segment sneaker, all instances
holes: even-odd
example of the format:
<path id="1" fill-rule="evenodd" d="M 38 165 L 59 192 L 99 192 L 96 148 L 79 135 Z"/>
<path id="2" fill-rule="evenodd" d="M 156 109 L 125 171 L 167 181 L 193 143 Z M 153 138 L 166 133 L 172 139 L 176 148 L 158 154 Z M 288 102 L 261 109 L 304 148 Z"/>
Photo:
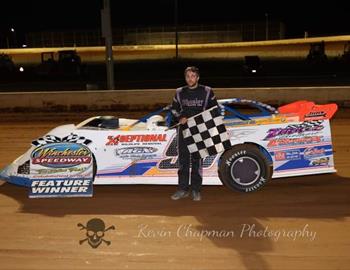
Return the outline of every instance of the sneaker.
<path id="1" fill-rule="evenodd" d="M 192 194 L 192 200 L 195 201 L 201 201 L 201 195 L 199 191 L 194 191 L 193 189 Z"/>
<path id="2" fill-rule="evenodd" d="M 178 200 L 189 196 L 189 192 L 184 190 L 179 190 L 175 192 L 171 197 L 172 200 Z"/>

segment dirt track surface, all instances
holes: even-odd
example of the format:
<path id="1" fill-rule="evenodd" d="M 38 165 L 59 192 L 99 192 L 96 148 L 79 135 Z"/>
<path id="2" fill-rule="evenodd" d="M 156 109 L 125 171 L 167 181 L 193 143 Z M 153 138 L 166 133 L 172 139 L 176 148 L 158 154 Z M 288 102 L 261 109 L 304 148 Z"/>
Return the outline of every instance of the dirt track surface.
<path id="1" fill-rule="evenodd" d="M 8 184 L 0 185 L 0 269 L 271 269 L 350 269 L 350 160 L 349 155 L 350 119 L 338 117 L 332 121 L 332 127 L 337 174 L 291 178 L 271 181 L 260 191 L 249 194 L 231 192 L 222 186 L 203 187 L 203 201 L 195 203 L 189 199 L 173 202 L 169 197 L 174 190 L 175 186 L 95 186 L 93 198 L 40 199 L 28 199 L 26 189 Z M 51 117 L 34 120 L 27 115 L 27 123 L 14 116 L 2 116 L 0 122 L 0 168 L 4 167 L 27 149 L 31 141 L 57 125 L 83 119 L 86 115 Z M 115 225 L 115 230 L 106 231 L 104 239 L 112 242 L 109 246 L 104 242 L 94 250 L 86 241 L 80 245 L 79 241 L 85 238 L 85 231 L 78 228 L 77 223 L 85 224 L 92 218 L 101 218 L 107 226 Z M 347 115 L 341 112 L 340 116 Z"/>

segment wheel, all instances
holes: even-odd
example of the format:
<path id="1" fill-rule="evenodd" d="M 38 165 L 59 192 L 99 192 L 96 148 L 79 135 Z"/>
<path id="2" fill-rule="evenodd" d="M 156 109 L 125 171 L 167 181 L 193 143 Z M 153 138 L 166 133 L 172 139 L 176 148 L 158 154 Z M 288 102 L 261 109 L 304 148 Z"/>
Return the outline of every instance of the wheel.
<path id="1" fill-rule="evenodd" d="M 262 187 L 272 177 L 272 168 L 271 163 L 265 155 L 261 152 L 257 146 L 245 144 L 235 146 L 224 153 L 220 161 L 218 174 L 221 181 L 225 186 L 232 190 L 243 192 L 250 192 L 255 191 Z"/>
<path id="2" fill-rule="evenodd" d="M 93 176 L 92 180 L 94 181 L 97 171 L 97 164 L 96 159 L 94 154 L 92 154 L 93 162 Z"/>

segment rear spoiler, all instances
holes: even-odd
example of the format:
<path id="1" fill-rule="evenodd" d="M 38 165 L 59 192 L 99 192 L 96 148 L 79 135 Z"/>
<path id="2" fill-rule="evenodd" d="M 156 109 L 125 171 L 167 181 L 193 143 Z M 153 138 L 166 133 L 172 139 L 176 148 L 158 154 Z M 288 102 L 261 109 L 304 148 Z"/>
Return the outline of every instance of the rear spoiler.
<path id="1" fill-rule="evenodd" d="M 278 109 L 279 114 L 291 114 L 298 115 L 300 121 L 320 120 L 331 119 L 339 107 L 334 103 L 322 105 L 317 105 L 313 102 L 304 100 L 300 100 L 280 107 Z"/>

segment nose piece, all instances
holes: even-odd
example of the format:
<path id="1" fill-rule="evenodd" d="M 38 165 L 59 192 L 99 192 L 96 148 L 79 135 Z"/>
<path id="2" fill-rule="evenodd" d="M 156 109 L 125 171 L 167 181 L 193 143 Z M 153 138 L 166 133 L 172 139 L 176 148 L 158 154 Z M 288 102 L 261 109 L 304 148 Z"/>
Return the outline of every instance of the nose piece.
<path id="1" fill-rule="evenodd" d="M 4 169 L 0 170 L 0 179 L 9 179 L 8 170 L 8 168 L 9 166 L 5 167 Z"/>
<path id="2" fill-rule="evenodd" d="M 12 164 L 10 164 L 2 170 L 0 172 L 0 180 L 4 180 L 9 183 L 21 186 L 30 187 L 31 185 L 31 181 L 29 177 L 18 176 L 15 171 L 16 167 Z"/>

